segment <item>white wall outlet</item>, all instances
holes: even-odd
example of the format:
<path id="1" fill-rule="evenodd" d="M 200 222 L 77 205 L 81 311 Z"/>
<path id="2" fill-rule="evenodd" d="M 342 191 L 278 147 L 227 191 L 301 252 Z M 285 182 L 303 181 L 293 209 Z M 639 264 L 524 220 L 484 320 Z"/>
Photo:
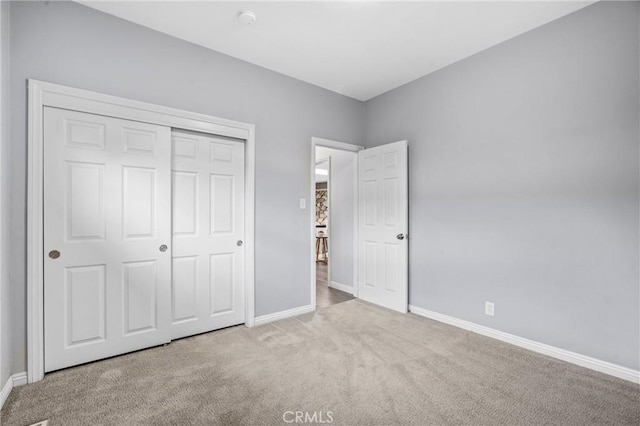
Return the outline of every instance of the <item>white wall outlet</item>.
<path id="1" fill-rule="evenodd" d="M 306 209 L 306 200 L 305 198 L 301 198 L 299 201 L 299 205 L 300 209 Z"/>
<path id="2" fill-rule="evenodd" d="M 485 314 L 490 316 L 494 316 L 494 304 L 495 303 L 486 301 L 485 304 Z"/>

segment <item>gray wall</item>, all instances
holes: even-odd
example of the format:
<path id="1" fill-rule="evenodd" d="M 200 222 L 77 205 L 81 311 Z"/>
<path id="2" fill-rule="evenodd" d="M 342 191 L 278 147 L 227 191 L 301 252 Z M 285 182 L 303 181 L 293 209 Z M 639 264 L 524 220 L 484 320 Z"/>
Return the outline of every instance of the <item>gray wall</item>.
<path id="1" fill-rule="evenodd" d="M 600 2 L 366 102 L 366 141 L 371 146 L 402 139 L 410 140 L 410 304 L 635 369 L 640 367 L 639 223 L 639 4 Z M 495 302 L 495 317 L 484 316 L 484 301 Z"/>
<path id="2" fill-rule="evenodd" d="M 357 199 L 355 173 L 357 165 L 357 153 L 323 147 L 316 147 L 316 160 L 331 157 L 330 184 L 330 219 L 329 224 L 330 232 L 329 245 L 330 281 L 349 286 L 353 286 L 354 270 L 354 256 L 355 248 L 354 244 L 355 232 L 354 220 L 355 210 L 355 200 Z"/>
<path id="3" fill-rule="evenodd" d="M 310 141 L 312 136 L 361 143 L 363 127 L 363 110 L 361 102 L 334 93 L 162 34 L 74 3 L 58 2 L 22 2 L 11 4 L 11 127 L 12 192 L 11 197 L 11 281 L 14 288 L 14 372 L 25 370 L 25 300 L 26 296 L 25 273 L 26 79 L 32 78 L 256 124 L 256 315 L 263 315 L 309 304 L 310 251 L 309 209 L 300 210 L 298 200 L 309 196 L 309 175 Z"/>
<path id="4" fill-rule="evenodd" d="M 8 109 L 9 95 L 8 87 L 9 25 L 9 4 L 5 2 L 0 2 L 0 132 L 0 387 L 4 386 L 12 372 L 12 356 L 10 352 L 12 329 L 12 319 L 10 315 L 9 256 L 9 231 L 10 227 L 9 200 L 10 189 L 9 170 L 10 160 L 8 147 L 9 147 L 8 129 L 9 125 Z"/>

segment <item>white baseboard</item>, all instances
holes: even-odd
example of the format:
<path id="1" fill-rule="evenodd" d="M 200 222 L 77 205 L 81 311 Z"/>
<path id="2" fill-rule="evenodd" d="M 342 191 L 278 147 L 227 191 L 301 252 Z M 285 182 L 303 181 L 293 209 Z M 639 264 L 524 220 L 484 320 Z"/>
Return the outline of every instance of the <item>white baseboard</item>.
<path id="1" fill-rule="evenodd" d="M 299 307 L 287 310 L 265 315 L 256 317 L 254 323 L 256 326 L 279 320 L 311 312 L 315 310 L 315 306 L 309 305 Z"/>
<path id="2" fill-rule="evenodd" d="M 17 373 L 12 376 L 13 380 L 13 387 L 16 387 L 26 385 L 28 382 L 27 373 L 25 372 L 20 372 L 22 373 Z"/>
<path id="3" fill-rule="evenodd" d="M 349 285 L 343 284 L 335 281 L 331 281 L 328 285 L 330 287 L 347 293 L 352 294 L 354 293 L 354 287 Z"/>
<path id="4" fill-rule="evenodd" d="M 10 376 L 0 392 L 0 407 L 1 409 L 6 400 L 14 387 L 21 386 L 27 384 L 27 376 L 26 372 L 22 372 Z"/>
<path id="5" fill-rule="evenodd" d="M 410 304 L 409 309 L 412 313 L 463 329 L 508 343 L 545 355 L 619 378 L 635 383 L 640 384 L 640 371 L 635 370 L 556 347 L 510 334 L 487 327 L 446 315 L 424 309 Z"/>
<path id="6" fill-rule="evenodd" d="M 1 409 L 13 388 L 13 383 L 12 376 L 10 376 L 2 388 L 0 392 L 0 409 Z"/>

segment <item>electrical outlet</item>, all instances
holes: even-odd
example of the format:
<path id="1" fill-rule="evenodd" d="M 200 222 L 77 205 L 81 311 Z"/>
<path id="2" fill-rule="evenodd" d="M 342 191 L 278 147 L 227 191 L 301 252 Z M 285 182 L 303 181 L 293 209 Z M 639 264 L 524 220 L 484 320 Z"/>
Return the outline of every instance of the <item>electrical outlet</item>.
<path id="1" fill-rule="evenodd" d="M 301 198 L 300 200 L 299 198 L 299 205 L 300 209 L 306 209 L 306 200 L 305 198 Z"/>
<path id="2" fill-rule="evenodd" d="M 486 301 L 485 304 L 485 314 L 490 316 L 494 316 L 494 304 L 495 303 Z"/>

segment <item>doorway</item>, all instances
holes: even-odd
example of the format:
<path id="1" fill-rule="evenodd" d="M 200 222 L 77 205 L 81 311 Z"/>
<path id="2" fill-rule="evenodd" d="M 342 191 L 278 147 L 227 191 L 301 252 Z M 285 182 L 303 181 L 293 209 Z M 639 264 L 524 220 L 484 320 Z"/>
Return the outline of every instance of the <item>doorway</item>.
<path id="1" fill-rule="evenodd" d="M 357 245 L 357 151 L 363 148 L 354 145 L 314 138 L 312 142 L 313 172 L 311 197 L 312 203 L 312 283 L 312 293 L 315 297 L 315 308 L 322 308 L 353 299 L 356 295 Z"/>
<path id="2" fill-rule="evenodd" d="M 322 308 L 353 299 L 353 291 L 344 291 L 337 289 L 331 285 L 331 266 L 334 262 L 328 248 L 334 244 L 330 237 L 331 221 L 331 154 L 319 146 L 316 150 L 318 162 L 316 163 L 315 172 L 316 179 L 315 186 L 315 243 L 316 281 L 316 307 Z M 341 206 L 337 205 L 339 211 Z"/>
<path id="3" fill-rule="evenodd" d="M 315 165 L 320 160 L 330 156 L 328 200 L 329 222 L 327 233 L 329 258 L 331 267 L 327 267 L 327 286 L 350 294 L 365 301 L 404 313 L 408 311 L 408 144 L 406 140 L 380 145 L 366 149 L 360 146 L 319 138 L 311 138 L 311 199 L 315 199 L 316 185 Z M 311 305 L 316 307 L 316 276 L 321 274 L 317 272 L 315 214 L 310 214 L 312 235 L 311 254 Z M 356 161 L 352 168 L 338 167 L 338 159 L 349 155 Z M 339 174 L 346 177 L 345 184 L 337 184 Z M 338 196 L 337 190 L 350 190 L 351 194 Z M 340 209 L 337 208 L 338 200 L 342 200 Z M 353 205 L 353 211 L 349 212 L 348 205 Z M 337 220 L 344 215 L 347 220 Z"/>

